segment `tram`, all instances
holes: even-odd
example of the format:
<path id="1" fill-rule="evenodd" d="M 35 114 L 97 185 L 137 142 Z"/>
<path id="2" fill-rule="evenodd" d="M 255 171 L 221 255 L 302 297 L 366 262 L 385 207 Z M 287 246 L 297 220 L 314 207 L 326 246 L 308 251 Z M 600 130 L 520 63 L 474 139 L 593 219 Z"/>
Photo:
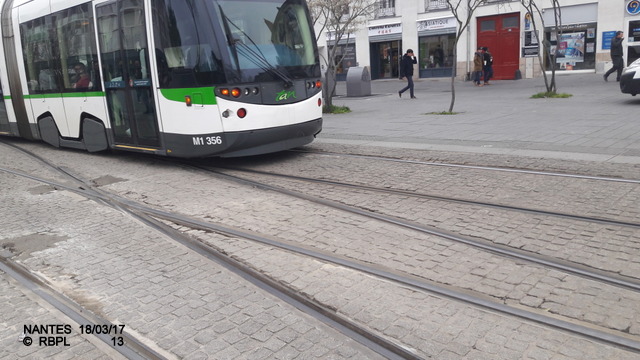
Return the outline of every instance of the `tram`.
<path id="1" fill-rule="evenodd" d="M 95 152 L 109 149 L 142 152 L 174 157 L 245 156 L 279 151 L 311 143 L 322 127 L 322 104 L 319 57 L 309 11 L 303 0 L 0 0 L 2 41 L 0 55 L 0 134 L 44 141 L 56 147 L 69 147 Z"/>

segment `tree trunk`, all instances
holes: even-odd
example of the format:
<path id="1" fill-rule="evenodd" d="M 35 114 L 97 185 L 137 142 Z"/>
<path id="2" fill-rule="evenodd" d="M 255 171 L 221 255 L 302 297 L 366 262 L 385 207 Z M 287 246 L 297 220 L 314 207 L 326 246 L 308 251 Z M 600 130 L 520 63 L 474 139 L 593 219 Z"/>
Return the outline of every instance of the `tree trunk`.
<path id="1" fill-rule="evenodd" d="M 331 66 L 328 66 L 327 70 L 325 73 L 324 96 L 324 104 L 325 108 L 330 109 L 333 107 L 333 102 L 332 100 L 335 95 L 336 83 L 336 76 L 334 71 Z"/>
<path id="2" fill-rule="evenodd" d="M 452 114 L 454 106 L 456 97 L 455 88 L 455 79 L 457 72 L 457 40 L 454 44 L 453 49 L 453 63 L 452 67 L 451 86 L 451 100 L 448 112 Z"/>

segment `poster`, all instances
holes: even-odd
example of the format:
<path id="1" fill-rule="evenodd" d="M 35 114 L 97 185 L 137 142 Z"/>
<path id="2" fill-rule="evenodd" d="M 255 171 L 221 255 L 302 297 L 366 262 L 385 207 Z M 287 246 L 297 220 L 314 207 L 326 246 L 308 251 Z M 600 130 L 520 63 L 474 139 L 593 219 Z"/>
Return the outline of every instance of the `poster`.
<path id="1" fill-rule="evenodd" d="M 585 44 L 585 32 L 578 32 L 574 33 L 567 33 L 561 34 L 557 46 L 557 51 L 556 55 L 557 63 L 564 64 L 570 63 L 573 64 L 579 62 L 584 62 Z"/>

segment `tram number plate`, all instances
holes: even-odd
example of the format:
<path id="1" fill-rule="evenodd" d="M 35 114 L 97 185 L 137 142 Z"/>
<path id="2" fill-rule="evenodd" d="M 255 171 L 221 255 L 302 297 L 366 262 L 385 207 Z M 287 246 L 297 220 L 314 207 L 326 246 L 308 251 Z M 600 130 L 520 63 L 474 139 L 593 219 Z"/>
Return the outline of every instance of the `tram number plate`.
<path id="1" fill-rule="evenodd" d="M 193 145 L 197 146 L 204 145 L 221 145 L 222 143 L 222 137 L 220 136 L 211 136 L 207 137 L 195 136 L 193 138 Z"/>

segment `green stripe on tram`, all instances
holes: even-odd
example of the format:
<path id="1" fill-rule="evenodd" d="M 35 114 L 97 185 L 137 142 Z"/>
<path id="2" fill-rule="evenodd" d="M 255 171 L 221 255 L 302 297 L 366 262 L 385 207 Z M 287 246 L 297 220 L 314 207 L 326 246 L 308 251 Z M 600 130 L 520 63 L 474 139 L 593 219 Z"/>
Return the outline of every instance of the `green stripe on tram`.
<path id="1" fill-rule="evenodd" d="M 191 96 L 193 104 L 210 105 L 216 105 L 217 103 L 216 97 L 214 93 L 214 88 L 210 87 L 204 87 L 200 88 L 190 88 L 168 89 L 160 89 L 161 93 L 167 100 L 180 102 L 185 103 L 185 96 Z"/>
<path id="2" fill-rule="evenodd" d="M 102 97 L 106 94 L 101 91 L 97 91 L 93 92 L 80 92 L 58 93 L 40 94 L 36 94 L 24 95 L 24 99 L 40 99 L 61 98 L 65 98 L 88 97 Z M 10 96 L 5 96 L 5 99 L 10 99 Z"/>

